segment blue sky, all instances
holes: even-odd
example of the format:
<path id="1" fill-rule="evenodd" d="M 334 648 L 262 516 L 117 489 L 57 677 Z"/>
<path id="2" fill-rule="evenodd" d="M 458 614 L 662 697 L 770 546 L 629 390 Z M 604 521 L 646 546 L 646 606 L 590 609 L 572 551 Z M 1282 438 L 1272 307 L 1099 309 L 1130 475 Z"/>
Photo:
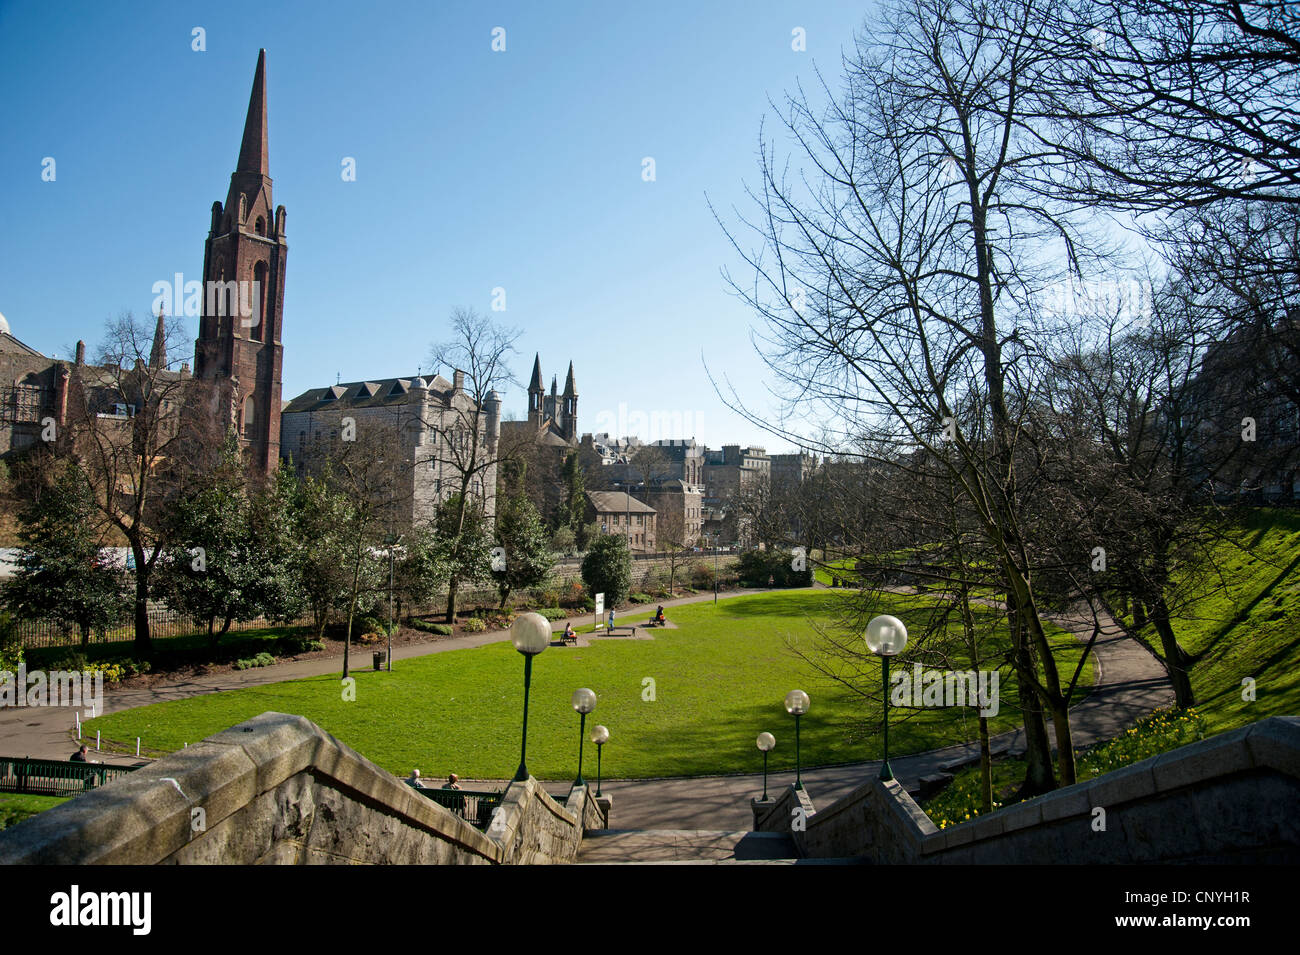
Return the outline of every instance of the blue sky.
<path id="1" fill-rule="evenodd" d="M 814 64 L 837 82 L 840 58 L 867 13 L 867 2 L 597 3 L 73 3 L 58 5 L 0 2 L 0 177 L 0 308 L 18 339 L 64 358 L 79 337 L 94 351 L 106 320 L 127 310 L 146 315 L 159 280 L 199 279 L 212 201 L 224 199 L 237 155 L 258 48 L 266 47 L 271 175 L 275 202 L 287 207 L 284 398 L 333 382 L 429 371 L 429 345 L 447 338 L 451 309 L 469 306 L 523 330 L 504 409 L 522 418 L 533 354 L 540 351 L 547 382 L 575 362 L 581 430 L 646 417 L 641 437 L 695 437 L 710 444 L 757 443 L 777 452 L 789 447 L 724 408 L 703 368 L 729 376 L 755 411 L 768 412 L 767 371 L 749 342 L 751 315 L 726 287 L 721 268 L 747 275 L 709 209 L 709 200 L 736 226 L 732 208 L 753 212 L 743 185 L 758 183 L 757 140 L 768 106 L 801 81 L 815 86 Z M 493 288 L 506 289 L 506 311 L 491 312 Z M 807 52 L 791 50 L 791 30 L 806 31 Z M 41 181 L 43 158 L 56 159 L 56 181 Z M 344 182 L 342 158 L 356 159 L 356 182 Z M 194 27 L 205 29 L 206 52 L 191 50 Z M 505 28 L 506 51 L 491 50 L 494 27 Z M 655 159 L 655 182 L 642 179 L 642 158 Z"/>

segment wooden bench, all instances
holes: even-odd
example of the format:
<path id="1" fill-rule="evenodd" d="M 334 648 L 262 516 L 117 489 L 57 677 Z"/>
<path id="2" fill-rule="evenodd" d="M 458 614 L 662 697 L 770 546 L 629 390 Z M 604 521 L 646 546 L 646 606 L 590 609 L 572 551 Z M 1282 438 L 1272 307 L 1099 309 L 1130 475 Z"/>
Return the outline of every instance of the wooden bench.
<path id="1" fill-rule="evenodd" d="M 625 624 L 617 624 L 611 628 L 607 627 L 602 631 L 609 635 L 613 635 L 620 630 L 625 630 L 631 636 L 635 636 L 637 629 L 637 625 Z"/>
<path id="2" fill-rule="evenodd" d="M 559 638 L 564 645 L 571 645 L 576 646 L 578 642 L 577 632 L 575 632 L 571 635 L 567 634 L 563 631 L 559 631 Z"/>

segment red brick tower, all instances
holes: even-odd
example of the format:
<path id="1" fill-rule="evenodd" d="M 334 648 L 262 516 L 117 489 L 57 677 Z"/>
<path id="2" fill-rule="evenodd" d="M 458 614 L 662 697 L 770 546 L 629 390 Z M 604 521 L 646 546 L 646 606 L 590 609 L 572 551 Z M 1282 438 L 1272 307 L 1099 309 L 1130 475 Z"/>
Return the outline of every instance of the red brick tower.
<path id="1" fill-rule="evenodd" d="M 219 413 L 229 414 L 231 423 L 237 430 L 252 476 L 268 476 L 278 466 L 283 346 L 281 340 L 285 266 L 287 254 L 284 206 L 272 206 L 272 183 L 269 172 L 264 50 L 260 50 L 236 169 L 232 175 L 226 203 L 214 202 L 204 257 L 204 297 L 195 354 L 195 377 L 215 382 Z"/>

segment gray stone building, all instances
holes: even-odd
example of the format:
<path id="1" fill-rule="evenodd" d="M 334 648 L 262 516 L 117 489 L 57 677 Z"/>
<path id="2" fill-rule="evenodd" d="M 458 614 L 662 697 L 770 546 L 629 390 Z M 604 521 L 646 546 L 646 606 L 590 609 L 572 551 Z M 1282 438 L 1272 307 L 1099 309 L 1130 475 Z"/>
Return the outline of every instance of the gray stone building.
<path id="1" fill-rule="evenodd" d="M 703 527 L 703 496 L 701 487 L 676 479 L 669 479 L 644 486 L 632 493 L 634 497 L 652 507 L 656 511 L 655 524 L 657 543 L 661 545 L 673 545 L 692 546 L 699 541 Z"/>
<path id="2" fill-rule="evenodd" d="M 600 527 L 602 534 L 617 534 L 627 537 L 631 551 L 653 552 L 657 545 L 655 508 L 621 491 L 587 491 L 586 495 L 587 503 L 585 519 L 588 523 L 595 521 Z"/>
<path id="3" fill-rule="evenodd" d="M 428 379 L 418 376 L 343 383 L 304 392 L 284 406 L 280 421 L 281 457 L 291 460 L 299 473 L 315 471 L 342 448 L 340 443 L 370 425 L 390 429 L 397 434 L 398 453 L 403 464 L 399 519 L 406 527 L 430 521 L 436 514 L 438 504 L 460 491 L 463 472 L 475 467 L 469 493 L 483 504 L 484 513 L 494 519 L 496 510 L 496 457 L 500 435 L 500 397 L 492 390 L 480 408 L 465 388 L 463 371 L 455 371 L 451 382 L 438 375 Z"/>

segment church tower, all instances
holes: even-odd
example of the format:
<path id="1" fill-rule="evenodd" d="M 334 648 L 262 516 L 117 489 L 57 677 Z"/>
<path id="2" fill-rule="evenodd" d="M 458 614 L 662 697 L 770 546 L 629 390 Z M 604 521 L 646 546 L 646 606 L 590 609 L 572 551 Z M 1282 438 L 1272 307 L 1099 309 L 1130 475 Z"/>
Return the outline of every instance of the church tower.
<path id="1" fill-rule="evenodd" d="M 214 382 L 218 413 L 227 415 L 237 431 L 252 476 L 269 476 L 278 465 L 283 347 L 281 342 L 285 263 L 287 255 L 284 207 L 272 205 L 272 182 L 269 171 L 265 69 L 265 50 L 260 50 L 237 165 L 231 179 L 225 206 L 214 201 L 204 256 L 203 301 L 195 357 L 195 378 Z"/>
<path id="2" fill-rule="evenodd" d="M 563 437 L 570 443 L 577 443 L 577 396 L 573 365 L 570 360 L 563 397 L 562 418 Z"/>
<path id="3" fill-rule="evenodd" d="M 528 389 L 529 404 L 528 409 L 528 422 L 536 429 L 540 429 L 543 419 L 543 402 L 544 390 L 540 365 L 540 356 L 536 353 L 534 366 Z"/>

